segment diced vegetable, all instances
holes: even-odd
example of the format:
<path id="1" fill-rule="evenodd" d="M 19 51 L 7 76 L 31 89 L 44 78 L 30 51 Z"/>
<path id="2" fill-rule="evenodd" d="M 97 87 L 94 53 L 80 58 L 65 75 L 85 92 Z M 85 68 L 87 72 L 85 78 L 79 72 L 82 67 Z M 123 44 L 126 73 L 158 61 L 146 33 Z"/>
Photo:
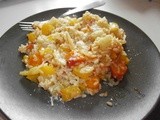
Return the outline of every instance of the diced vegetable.
<path id="1" fill-rule="evenodd" d="M 74 51 L 72 51 L 68 52 L 65 56 L 65 60 L 66 58 L 67 60 L 73 56 L 74 55 Z"/>
<path id="2" fill-rule="evenodd" d="M 35 66 L 37 67 L 33 67 L 28 70 L 21 71 L 20 74 L 21 75 L 25 76 L 29 76 L 36 75 L 40 73 L 40 71 L 39 67 Z"/>
<path id="3" fill-rule="evenodd" d="M 36 66 L 41 64 L 43 59 L 43 56 L 39 53 L 35 53 L 34 55 L 30 54 L 32 55 L 29 55 L 28 60 L 28 64 L 32 66 Z"/>
<path id="4" fill-rule="evenodd" d="M 35 75 L 27 75 L 27 77 L 26 78 L 32 81 L 37 83 L 39 81 L 37 79 L 39 75 L 37 74 Z"/>
<path id="5" fill-rule="evenodd" d="M 110 67 L 111 69 L 112 76 L 118 80 L 122 80 L 123 77 L 127 70 L 127 65 L 129 62 L 129 60 L 125 52 L 122 52 L 119 56 L 118 54 L 116 58 L 118 59 L 113 59 L 113 61 Z"/>
<path id="6" fill-rule="evenodd" d="M 112 76 L 118 80 L 122 80 L 123 77 L 127 70 L 127 66 L 123 63 L 112 63 L 110 69 L 111 67 L 111 70 Z"/>
<path id="7" fill-rule="evenodd" d="M 25 77 L 32 81 L 34 82 L 38 82 L 37 79 L 40 73 L 40 71 L 39 67 L 35 66 L 37 67 L 32 67 L 31 69 L 22 71 L 21 70 L 20 75 L 27 76 Z"/>
<path id="8" fill-rule="evenodd" d="M 43 73 L 41 74 L 45 76 L 52 75 L 54 74 L 56 70 L 53 66 L 49 65 L 44 65 L 46 66 L 43 66 L 40 68 Z"/>
<path id="9" fill-rule="evenodd" d="M 29 33 L 27 35 L 29 42 L 33 43 L 33 41 L 34 43 L 37 37 L 35 33 L 33 32 Z"/>
<path id="10" fill-rule="evenodd" d="M 87 67 L 80 68 L 78 67 L 74 67 L 73 70 L 73 74 L 74 74 L 79 77 L 83 79 L 87 79 L 92 75 L 94 68 L 89 66 L 85 66 Z"/>
<path id="11" fill-rule="evenodd" d="M 78 86 L 72 86 L 74 85 L 70 86 L 66 87 L 68 88 L 63 88 L 60 93 L 61 93 L 62 99 L 62 100 L 66 102 L 66 101 L 70 101 L 72 99 L 80 96 L 81 92 L 81 91 Z"/>
<path id="12" fill-rule="evenodd" d="M 93 77 L 89 78 L 86 82 L 87 86 L 87 88 L 95 90 L 93 89 L 97 89 L 96 90 L 100 88 L 100 82 L 99 78 Z"/>
<path id="13" fill-rule="evenodd" d="M 78 65 L 85 61 L 85 58 L 82 56 L 72 56 L 74 57 L 70 57 L 67 62 L 68 67 L 70 67 Z"/>
<path id="14" fill-rule="evenodd" d="M 48 48 L 44 48 L 40 49 L 40 54 L 44 55 L 47 54 L 53 54 L 53 50 L 51 48 L 47 47 Z"/>
<path id="15" fill-rule="evenodd" d="M 80 82 L 79 87 L 81 91 L 85 91 L 86 89 L 86 87 L 85 83 L 81 83 Z"/>
<path id="16" fill-rule="evenodd" d="M 68 45 L 64 44 L 63 44 L 61 45 L 60 46 L 60 47 L 63 51 L 67 53 L 66 56 L 65 54 L 66 59 L 70 59 L 68 58 L 71 57 L 70 53 L 72 52 Z M 74 54 L 73 52 L 72 56 Z"/>
<path id="17" fill-rule="evenodd" d="M 49 23 L 44 23 L 42 26 L 42 34 L 47 36 L 51 34 L 51 31 L 55 28 Z"/>

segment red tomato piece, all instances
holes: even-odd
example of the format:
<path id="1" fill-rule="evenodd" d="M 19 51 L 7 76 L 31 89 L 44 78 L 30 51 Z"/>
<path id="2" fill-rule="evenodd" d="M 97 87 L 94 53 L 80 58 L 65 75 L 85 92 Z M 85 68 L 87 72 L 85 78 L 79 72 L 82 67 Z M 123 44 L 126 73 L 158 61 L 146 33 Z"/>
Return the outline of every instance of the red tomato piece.
<path id="1" fill-rule="evenodd" d="M 84 57 L 76 56 L 72 56 L 74 57 L 70 57 L 67 62 L 68 67 L 70 67 L 78 65 L 85 61 L 85 58 Z"/>

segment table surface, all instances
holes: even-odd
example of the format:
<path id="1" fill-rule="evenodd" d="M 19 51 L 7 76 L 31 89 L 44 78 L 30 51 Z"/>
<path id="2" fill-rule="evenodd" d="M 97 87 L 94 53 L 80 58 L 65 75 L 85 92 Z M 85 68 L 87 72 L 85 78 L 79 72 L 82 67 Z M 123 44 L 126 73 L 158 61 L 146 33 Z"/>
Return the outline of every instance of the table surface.
<path id="1" fill-rule="evenodd" d="M 128 20 L 137 26 L 149 36 L 160 52 L 160 24 L 159 26 L 160 20 L 160 0 L 106 0 L 106 4 L 100 7 L 99 7 L 95 9 L 102 10 L 115 14 L 124 18 Z M 56 8 L 71 7 L 76 7 L 80 5 L 83 5 L 90 2 L 95 1 L 93 0 L 82 0 L 80 3 L 79 0 L 66 0 L 68 1 L 62 0 L 0 0 L 0 16 L 1 14 L 0 21 L 0 37 L 12 26 L 23 19 L 30 16 L 31 15 L 44 11 Z M 152 116 L 150 119 L 160 119 L 160 104 L 158 104 L 156 109 L 153 111 Z M 2 119 L 0 116 L 0 120 Z"/>

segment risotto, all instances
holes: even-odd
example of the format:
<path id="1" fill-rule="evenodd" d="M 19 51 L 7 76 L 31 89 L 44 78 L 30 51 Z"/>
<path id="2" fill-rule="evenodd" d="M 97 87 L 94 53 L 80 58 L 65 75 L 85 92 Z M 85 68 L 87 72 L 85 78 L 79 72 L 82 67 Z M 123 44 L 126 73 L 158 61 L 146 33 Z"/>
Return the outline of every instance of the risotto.
<path id="1" fill-rule="evenodd" d="M 82 16 L 78 18 L 74 17 L 70 17 L 58 18 L 53 17 L 49 20 L 45 22 L 35 22 L 33 26 L 34 26 L 34 31 L 27 34 L 27 43 L 20 46 L 18 50 L 24 54 L 22 61 L 24 62 L 26 69 L 20 72 L 20 75 L 24 76 L 31 81 L 36 82 L 40 88 L 41 87 L 45 90 L 49 91 L 52 96 L 61 100 L 65 102 L 79 97 L 83 97 L 88 94 L 93 95 L 99 92 L 101 88 L 102 81 L 106 81 L 110 85 L 118 85 L 119 81 L 121 81 L 127 70 L 127 65 L 129 60 L 123 46 L 126 42 L 126 36 L 124 30 L 117 25 L 119 24 L 112 22 L 108 22 L 106 18 L 93 14 L 89 12 L 85 12 Z"/>

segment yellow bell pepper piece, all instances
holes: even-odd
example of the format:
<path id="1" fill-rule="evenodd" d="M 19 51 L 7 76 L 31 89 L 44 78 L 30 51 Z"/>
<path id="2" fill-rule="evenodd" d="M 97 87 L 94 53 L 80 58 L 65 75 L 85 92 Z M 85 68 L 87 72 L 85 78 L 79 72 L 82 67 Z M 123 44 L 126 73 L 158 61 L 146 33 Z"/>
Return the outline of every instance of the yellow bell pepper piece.
<path id="1" fill-rule="evenodd" d="M 73 86 L 69 86 L 67 87 L 62 89 L 60 93 L 61 93 L 62 99 L 62 100 L 66 102 L 71 100 L 72 99 L 77 97 L 80 96 L 81 92 L 81 91 L 78 86 L 71 85 Z"/>
<path id="2" fill-rule="evenodd" d="M 51 48 L 47 47 L 48 48 L 42 48 L 39 50 L 42 55 L 49 54 L 53 54 L 53 50 Z"/>
<path id="3" fill-rule="evenodd" d="M 47 36 L 51 34 L 51 33 L 54 28 L 50 23 L 45 23 L 42 25 L 42 29 L 40 30 L 42 30 L 42 34 Z"/>
<path id="4" fill-rule="evenodd" d="M 35 74 L 37 75 L 30 75 L 26 76 L 26 78 L 32 81 L 37 83 L 38 82 L 37 77 L 38 79 L 39 74 Z"/>
<path id="5" fill-rule="evenodd" d="M 91 76 L 94 69 L 93 67 L 86 66 L 82 68 L 75 67 L 74 69 L 73 67 L 73 74 L 74 74 L 79 77 L 86 80 L 87 79 Z"/>
<path id="6" fill-rule="evenodd" d="M 33 41 L 34 43 L 37 37 L 35 33 L 33 32 L 29 33 L 27 35 L 29 41 L 33 43 Z"/>
<path id="7" fill-rule="evenodd" d="M 43 73 L 41 74 L 45 76 L 52 75 L 54 74 L 56 70 L 53 66 L 49 65 L 45 65 L 47 66 L 43 66 L 40 68 L 42 72 Z"/>
<path id="8" fill-rule="evenodd" d="M 85 91 L 86 89 L 86 87 L 85 83 L 81 83 L 80 82 L 79 87 L 81 91 Z"/>

